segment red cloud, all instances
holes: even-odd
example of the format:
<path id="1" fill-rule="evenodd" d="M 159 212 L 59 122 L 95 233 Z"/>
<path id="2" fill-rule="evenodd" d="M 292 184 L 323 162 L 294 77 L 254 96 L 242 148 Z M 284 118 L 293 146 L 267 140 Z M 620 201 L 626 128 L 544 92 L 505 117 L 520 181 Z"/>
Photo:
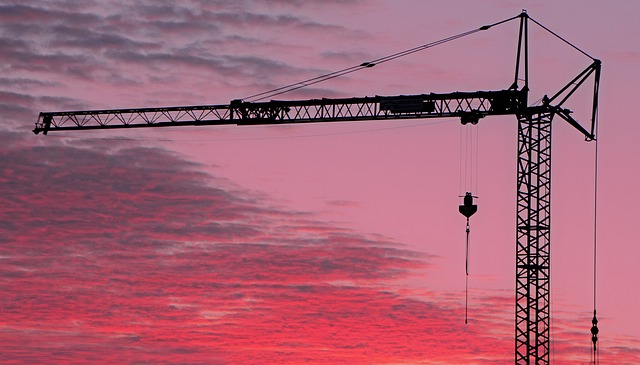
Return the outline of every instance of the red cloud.
<path id="1" fill-rule="evenodd" d="M 56 363 L 63 364 L 163 363 L 168 364 L 357 364 L 418 363 L 460 364 L 511 363 L 513 354 L 512 303 L 511 295 L 475 297 L 470 326 L 465 324 L 458 294 L 420 292 L 397 281 L 415 274 L 428 275 L 427 257 L 406 250 L 397 244 L 368 237 L 313 221 L 311 216 L 272 208 L 253 196 L 196 171 L 197 166 L 158 149 L 112 147 L 109 151 L 63 147 L 26 147 L 12 134 L 4 133 L 7 148 L 1 149 L 0 208 L 0 281 L 1 297 L 0 352 L 6 364 Z M 555 364 L 588 357 L 584 333 L 558 319 L 555 342 Z M 603 350 L 620 364 L 630 364 L 638 360 L 637 345 L 625 340 Z"/>
<path id="2" fill-rule="evenodd" d="M 375 358 L 382 362 L 451 357 L 452 346 L 464 358 L 467 345 L 450 340 L 475 330 L 461 327 L 459 308 L 445 306 L 411 291 L 415 299 L 400 293 L 393 280 L 407 277 L 426 267 L 417 255 L 393 243 L 370 239 L 343 229 L 329 227 L 268 206 L 246 194 L 240 195 L 193 169 L 190 164 L 158 149 L 125 149 L 109 153 L 60 147 L 18 148 L 2 151 L 3 175 L 0 191 L 5 198 L 1 209 L 3 245 L 0 249 L 2 268 L 3 311 L 0 347 L 7 363 L 120 363 L 132 361 L 144 363 L 327 363 L 369 363 Z"/>

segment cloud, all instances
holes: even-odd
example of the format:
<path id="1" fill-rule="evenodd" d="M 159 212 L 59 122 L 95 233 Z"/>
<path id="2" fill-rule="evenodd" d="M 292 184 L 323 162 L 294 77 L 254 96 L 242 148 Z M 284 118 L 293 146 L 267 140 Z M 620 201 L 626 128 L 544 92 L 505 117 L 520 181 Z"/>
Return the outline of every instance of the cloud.
<path id="1" fill-rule="evenodd" d="M 0 225 L 2 279 L 4 323 L 0 332 L 5 359 L 18 363 L 49 361 L 60 363 L 89 359 L 98 363 L 113 363 L 135 358 L 144 363 L 199 363 L 209 358 L 234 359 L 233 363 L 255 363 L 295 347 L 292 354 L 275 359 L 294 359 L 307 347 L 329 346 L 349 352 L 354 350 L 321 331 L 327 326 L 347 326 L 355 316 L 364 318 L 373 299 L 391 307 L 405 300 L 384 288 L 384 283 L 410 275 L 426 265 L 410 252 L 393 243 L 373 240 L 346 230 L 323 226 L 305 218 L 304 214 L 273 209 L 249 194 L 197 171 L 196 166 L 162 150 L 121 146 L 109 149 L 71 148 L 53 143 L 44 147 L 26 147 L 15 133 L 3 132 L 3 139 L 16 141 L 0 152 L 2 163 Z M 300 339 L 310 325 L 318 330 Z M 343 341 L 350 335 L 341 330 Z"/>
<path id="2" fill-rule="evenodd" d="M 367 364 L 376 357 L 380 362 L 431 359 L 457 359 L 464 359 L 490 342 L 498 348 L 502 342 L 485 338 L 470 353 L 467 344 L 450 340 L 463 334 L 483 338 L 481 334 L 461 324 L 460 309 L 454 302 L 440 302 L 418 291 L 400 288 L 395 282 L 425 272 L 427 257 L 407 250 L 398 244 L 318 223 L 311 214 L 273 208 L 245 191 L 197 171 L 198 166 L 160 149 L 133 147 L 116 143 L 109 148 L 67 147 L 54 142 L 41 147 L 28 146 L 16 133 L 3 132 L 3 140 L 15 141 L 0 151 L 1 170 L 0 249 L 4 323 L 0 329 L 0 347 L 6 359 L 15 363 L 91 361 L 95 363 L 137 362 L 142 363 L 208 363 L 216 358 L 222 363 L 254 364 L 298 362 Z"/>
<path id="3" fill-rule="evenodd" d="M 343 200 L 331 200 L 333 201 L 328 201 L 326 204 L 331 207 L 338 208 L 348 208 L 355 207 L 359 205 L 359 203 L 355 201 Z"/>
<path id="4" fill-rule="evenodd" d="M 2 115 L 1 123 L 3 128 L 13 128 L 19 130 L 27 131 L 35 124 L 38 114 L 38 109 L 45 110 L 78 110 L 87 106 L 78 101 L 71 98 L 64 97 L 44 96 L 35 96 L 29 93 L 5 91 L 0 89 L 0 112 Z M 29 85 L 28 80 L 23 84 Z M 10 141 L 2 141 L 7 144 Z"/>
<path id="5" fill-rule="evenodd" d="M 57 25 L 51 28 L 58 35 L 51 44 L 54 48 L 64 48 L 93 50 L 110 48 L 129 49 L 136 49 L 140 50 L 160 48 L 158 44 L 150 42 L 138 41 L 128 38 L 119 34 L 98 32 L 86 29 L 81 32 L 77 27 L 73 27 L 66 25 Z"/>
<path id="6" fill-rule="evenodd" d="M 22 78 L 0 77 L 0 87 L 11 87 L 25 89 L 32 89 L 38 87 L 53 87 L 60 86 L 60 84 L 55 82 L 45 81 L 34 79 Z"/>
<path id="7" fill-rule="evenodd" d="M 27 136 L 39 110 L 85 109 L 106 95 L 136 96 L 161 92 L 203 94 L 187 82 L 191 76 L 211 89 L 212 74 L 225 86 L 280 86 L 271 75 L 288 74 L 296 81 L 322 72 L 304 64 L 280 59 L 279 54 L 306 55 L 306 34 L 351 34 L 340 26 L 322 23 L 297 11 L 302 1 L 267 2 L 275 8 L 264 8 L 265 1 L 191 1 L 168 7 L 166 2 L 141 1 L 122 9 L 109 2 L 73 1 L 30 2 L 6 1 L 0 7 L 0 66 L 4 76 L 0 80 L 0 283 L 1 293 L 0 352 L 7 363 L 271 364 L 294 363 L 323 364 L 455 363 L 488 364 L 513 362 L 513 293 L 475 293 L 470 310 L 471 324 L 465 327 L 461 293 L 431 292 L 409 285 L 419 275 L 421 282 L 429 282 L 431 255 L 411 251 L 399 243 L 316 220 L 315 214 L 278 207 L 224 179 L 203 173 L 200 166 L 160 148 L 144 148 L 126 140 L 75 140 L 73 147 L 52 136 Z M 555 363 L 585 362 L 589 354 L 589 318 L 579 324 L 561 320 L 571 315 L 554 316 Z M 603 357 L 620 364 L 640 364 L 637 341 L 625 338 L 606 341 L 603 335 Z M 363 52 L 321 52 L 327 62 L 362 60 Z M 302 42 L 286 42 L 255 35 L 267 31 L 284 35 L 295 33 Z M 302 97 L 331 96 L 336 91 L 308 88 L 297 93 Z M 313 7 L 356 5 L 360 2 L 336 0 L 318 3 Z M 350 201 L 329 201 L 331 208 L 353 206 Z"/>
<path id="8" fill-rule="evenodd" d="M 274 75 L 288 74 L 296 80 L 323 73 L 313 68 L 298 68 L 278 55 L 304 54 L 308 49 L 306 44 L 296 46 L 276 39 L 266 40 L 255 35 L 266 31 L 287 34 L 294 32 L 300 37 L 320 33 L 340 34 L 343 38 L 348 32 L 344 27 L 311 21 L 303 15 L 282 10 L 278 13 L 263 12 L 263 5 L 257 6 L 252 2 L 242 2 L 231 7 L 217 3 L 205 4 L 184 3 L 179 5 L 151 2 L 140 2 L 126 6 L 96 2 L 79 2 L 73 7 L 43 3 L 7 3 L 0 6 L 0 33 L 6 36 L 0 38 L 0 62 L 6 71 L 51 83 L 63 83 L 74 89 L 97 83 L 117 87 L 124 84 L 139 87 L 157 84 L 161 74 L 169 72 L 180 77 L 183 84 L 197 68 L 201 74 L 198 80 L 215 79 L 227 87 L 240 87 L 251 79 L 252 89 L 279 86 L 281 81 L 275 83 L 271 80 Z M 121 62 L 126 62 L 129 72 L 123 74 Z"/>
<path id="9" fill-rule="evenodd" d="M 39 147 L 31 145 L 17 134 L 3 131 L 2 140 L 13 142 L 1 147 L 0 200 L 0 253 L 3 323 L 0 327 L 0 348 L 6 361 L 21 364 L 44 362 L 73 363 L 88 361 L 93 363 L 268 364 L 303 362 L 311 364 L 355 364 L 424 362 L 453 363 L 484 363 L 509 362 L 512 355 L 512 325 L 504 316 L 512 307 L 511 295 L 476 296 L 471 311 L 471 325 L 464 326 L 459 296 L 426 292 L 399 283 L 416 275 L 428 275 L 428 256 L 407 250 L 402 245 L 319 222 L 311 214 L 278 208 L 224 180 L 199 172 L 198 166 L 162 149 L 135 147 L 123 141 L 107 145 L 68 147 L 54 141 Z M 584 334 L 570 330 L 561 339 L 575 342 Z M 581 348 L 558 344 L 559 354 L 574 353 Z M 622 360 L 638 355 L 622 348 L 615 350 Z"/>

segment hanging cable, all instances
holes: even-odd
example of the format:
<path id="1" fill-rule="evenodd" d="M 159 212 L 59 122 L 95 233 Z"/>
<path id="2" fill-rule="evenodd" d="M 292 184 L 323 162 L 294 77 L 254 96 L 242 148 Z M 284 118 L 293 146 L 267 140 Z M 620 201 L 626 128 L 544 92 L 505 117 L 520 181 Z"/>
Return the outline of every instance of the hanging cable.
<path id="1" fill-rule="evenodd" d="M 591 360 L 593 365 L 597 365 L 599 363 L 597 342 L 599 333 L 596 309 L 597 299 L 597 229 L 598 193 L 599 157 L 598 142 L 599 138 L 595 138 L 595 145 L 594 180 L 594 198 L 593 203 L 594 207 L 593 236 L 593 311 L 592 326 L 590 330 L 591 334 L 592 347 Z M 598 135 L 598 124 L 596 122 L 595 129 L 597 137 Z"/>
<path id="2" fill-rule="evenodd" d="M 461 125 L 460 136 L 460 192 L 464 186 L 463 204 L 459 206 L 459 212 L 466 217 L 466 226 L 465 231 L 466 235 L 465 242 L 465 324 L 468 324 L 468 301 L 469 285 L 470 263 L 470 251 L 471 247 L 470 236 L 470 218 L 477 210 L 477 205 L 473 204 L 473 199 L 477 197 L 471 192 L 477 190 L 477 180 L 478 170 L 477 166 L 478 158 L 478 133 L 477 124 L 473 123 L 469 123 Z"/>
<path id="3" fill-rule="evenodd" d="M 467 218 L 466 229 L 466 252 L 465 269 L 466 273 L 465 280 L 465 324 L 468 324 L 468 290 L 469 268 L 470 246 L 470 229 L 469 218 Z"/>
<path id="4" fill-rule="evenodd" d="M 479 125 L 477 124 L 471 127 L 474 128 L 475 132 L 475 159 L 474 166 L 475 170 L 474 183 L 475 181 L 474 190 L 475 194 L 479 195 L 478 185 L 479 167 Z"/>
<path id="5" fill-rule="evenodd" d="M 483 26 L 479 28 L 464 32 L 435 41 L 392 54 L 356 65 L 298 82 L 245 97 L 243 100 L 248 101 L 259 101 L 263 100 L 299 89 L 365 69 L 371 68 L 377 65 L 410 55 L 417 52 L 421 51 L 473 34 L 510 21 L 519 18 L 519 15 L 495 23 Z"/>
<path id="6" fill-rule="evenodd" d="M 460 134 L 460 163 L 460 183 L 459 190 L 461 194 L 465 192 L 477 192 L 478 182 L 478 151 L 479 147 L 478 124 L 474 125 L 461 125 Z"/>
<path id="7" fill-rule="evenodd" d="M 469 267 L 470 245 L 470 222 L 469 218 L 476 213 L 477 209 L 477 205 L 473 204 L 473 200 L 474 196 L 470 192 L 466 192 L 463 200 L 463 204 L 459 206 L 459 211 L 462 215 L 466 217 L 466 241 L 465 248 L 466 246 L 465 273 L 466 273 L 465 280 L 465 324 L 469 323 L 468 322 L 468 287 Z"/>
<path id="8" fill-rule="evenodd" d="M 465 185 L 463 189 L 463 177 L 465 169 L 463 169 L 463 164 L 464 158 L 466 155 L 463 150 L 464 143 L 464 134 L 465 130 L 464 126 L 460 123 L 459 130 L 459 144 L 460 148 L 459 155 L 459 187 L 458 191 L 460 195 L 461 194 L 465 191 L 466 191 L 466 187 Z"/>
<path id="9" fill-rule="evenodd" d="M 463 126 L 464 130 L 464 144 L 463 148 L 464 156 L 463 176 L 464 180 L 464 192 L 470 191 L 469 182 L 469 176 L 471 175 L 469 172 L 469 154 L 471 149 L 470 144 L 469 136 L 470 128 L 464 128 Z"/>

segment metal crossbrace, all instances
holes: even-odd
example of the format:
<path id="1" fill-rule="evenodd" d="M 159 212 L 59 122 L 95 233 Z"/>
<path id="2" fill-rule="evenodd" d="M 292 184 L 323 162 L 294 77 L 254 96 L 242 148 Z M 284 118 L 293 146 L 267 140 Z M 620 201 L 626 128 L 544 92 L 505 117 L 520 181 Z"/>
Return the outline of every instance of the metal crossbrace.
<path id="1" fill-rule="evenodd" d="M 477 116 L 512 114 L 524 106 L 525 95 L 522 91 L 509 89 L 497 91 L 457 92 L 445 94 L 430 94 L 364 97 L 336 99 L 323 99 L 257 102 L 235 101 L 228 105 L 214 105 L 158 108 L 124 109 L 41 113 L 34 129 L 36 133 L 52 130 L 94 129 L 155 126 L 197 125 L 298 123 L 315 122 L 448 117 L 459 117 L 467 113 Z"/>
<path id="2" fill-rule="evenodd" d="M 554 115 L 551 111 L 532 114 L 518 115 L 517 205 L 516 282 L 516 336 L 515 340 L 516 364 L 548 365 L 550 352 L 549 342 L 550 338 L 549 320 L 550 316 L 550 215 L 551 161 L 551 123 Z"/>

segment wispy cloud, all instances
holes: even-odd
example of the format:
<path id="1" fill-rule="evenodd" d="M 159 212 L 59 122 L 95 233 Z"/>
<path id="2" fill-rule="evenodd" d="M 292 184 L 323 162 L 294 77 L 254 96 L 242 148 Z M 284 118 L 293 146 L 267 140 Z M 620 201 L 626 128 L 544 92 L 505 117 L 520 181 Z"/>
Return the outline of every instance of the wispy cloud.
<path id="1" fill-rule="evenodd" d="M 399 308 L 428 305 L 399 295 L 387 284 L 425 268 L 425 263 L 414 254 L 393 243 L 370 239 L 343 229 L 320 225 L 297 212 L 290 213 L 269 207 L 253 196 L 196 171 L 194 165 L 159 149 L 123 148 L 106 151 L 58 146 L 26 148 L 15 142 L 10 149 L 2 149 L 3 172 L 0 187 L 2 197 L 0 236 L 4 243 L 0 249 L 4 324 L 0 333 L 5 360 L 21 363 L 44 361 L 64 362 L 96 355 L 95 363 L 111 363 L 133 358 L 141 362 L 189 363 L 217 357 L 235 358 L 234 363 L 262 363 L 269 357 L 273 363 L 309 356 L 320 356 L 325 347 L 341 350 L 334 356 L 337 361 L 356 350 L 363 357 L 377 347 L 371 327 L 384 332 L 421 310 L 406 311 Z M 347 339 L 355 334 L 366 335 L 363 344 L 347 345 Z M 3 140 L 17 140 L 16 134 L 4 133 Z"/>
<path id="2" fill-rule="evenodd" d="M 273 54 L 269 55 L 254 48 L 239 49 L 232 44 L 239 38 L 265 43 L 255 35 L 265 28 L 279 29 L 285 34 L 295 33 L 302 37 L 319 32 L 346 33 L 346 29 L 335 25 L 319 23 L 291 13 L 270 14 L 253 11 L 249 2 L 236 5 L 236 11 L 225 10 L 228 6 L 196 6 L 188 2 L 181 5 L 172 5 L 142 2 L 125 6 L 126 12 L 105 3 L 80 2 L 72 8 L 41 3 L 7 4 L 0 6 L 0 31 L 6 36 L 0 39 L 0 60 L 9 70 L 49 74 L 55 79 L 64 76 L 71 80 L 119 83 L 115 76 L 120 62 L 126 62 L 139 73 L 139 82 L 150 81 L 159 70 L 197 67 L 209 78 L 255 79 L 259 84 L 275 73 L 303 74 L 309 71 L 299 69 Z"/>
<path id="3" fill-rule="evenodd" d="M 510 363 L 513 356 L 513 292 L 475 293 L 470 308 L 470 324 L 465 326 L 461 292 L 429 291 L 408 283 L 428 281 L 433 257 L 374 234 L 362 233 L 320 220 L 315 214 L 275 206 L 262 197 L 219 177 L 205 174 L 202 167 L 162 148 L 144 148 L 125 140 L 75 140 L 74 148 L 51 136 L 45 141 L 28 134 L 39 111 L 93 108 L 95 104 L 119 102 L 184 102 L 209 98 L 211 89 L 223 96 L 208 101 L 226 102 L 225 96 L 256 92 L 317 75 L 346 62 L 348 66 L 372 58 L 358 47 L 317 52 L 324 61 L 320 67 L 306 61 L 313 44 L 339 38 L 361 40 L 362 33 L 308 16 L 312 10 L 356 10 L 364 2 L 345 0 L 324 1 L 311 4 L 301 1 L 184 1 L 178 5 L 148 0 L 128 4 L 100 1 L 5 1 L 0 6 L 0 206 L 0 352 L 6 363 L 271 364 Z M 556 365 L 588 360 L 589 318 L 578 324 L 562 319 L 574 316 L 554 314 L 554 358 Z M 640 364 L 639 343 L 630 337 L 602 341 L 603 355 L 619 364 Z M 307 88 L 295 95 L 302 97 L 333 96 L 336 90 Z M 327 207 L 355 208 L 355 201 L 329 200 Z M 441 78 L 449 77 L 428 65 L 420 69 Z M 632 61 L 638 56 L 629 52 L 620 56 Z M 405 80 L 396 81 L 406 93 Z"/>
<path id="4" fill-rule="evenodd" d="M 46 147 L 29 147 L 18 134 L 3 132 L 2 140 L 13 141 L 0 149 L 1 172 L 0 177 L 0 256 L 3 324 L 0 328 L 0 348 L 6 361 L 19 364 L 39 362 L 74 363 L 85 360 L 94 363 L 195 363 L 276 364 L 293 362 L 351 364 L 422 362 L 486 364 L 511 360 L 512 327 L 505 317 L 513 305 L 509 295 L 482 296 L 474 299 L 471 324 L 465 326 L 458 296 L 430 293 L 400 284 L 414 275 L 428 275 L 428 256 L 410 251 L 398 244 L 318 222 L 311 214 L 274 208 L 258 197 L 226 182 L 198 171 L 198 166 L 160 149 L 135 147 L 113 142 L 110 147 L 68 147 L 54 143 Z M 567 331 L 557 345 L 558 354 L 575 353 L 576 348 L 564 346 L 562 341 L 584 335 L 576 331 Z M 637 357 L 632 347 L 615 349 L 621 359 Z"/>

